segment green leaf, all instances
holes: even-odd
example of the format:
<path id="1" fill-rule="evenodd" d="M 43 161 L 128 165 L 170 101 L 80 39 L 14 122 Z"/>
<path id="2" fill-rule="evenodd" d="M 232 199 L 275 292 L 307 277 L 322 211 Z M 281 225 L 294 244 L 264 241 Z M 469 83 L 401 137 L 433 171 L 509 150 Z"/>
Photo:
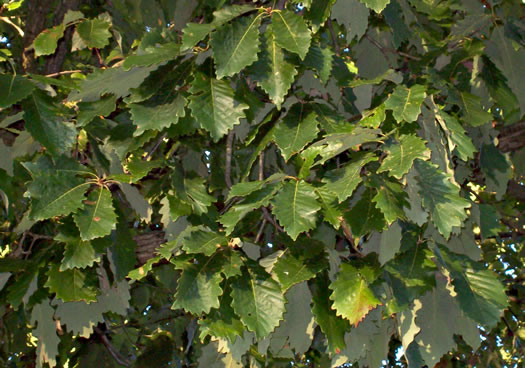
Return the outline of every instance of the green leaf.
<path id="1" fill-rule="evenodd" d="M 311 40 L 311 34 L 302 17 L 288 10 L 284 10 L 282 11 L 276 11 L 272 12 L 272 25 L 276 43 L 281 47 L 291 52 L 298 54 L 302 61 L 305 58 L 309 49 Z"/>
<path id="2" fill-rule="evenodd" d="M 338 229 L 340 225 L 342 216 L 343 214 L 342 210 L 338 204 L 336 194 L 335 194 L 327 189 L 325 185 L 322 187 L 318 187 L 314 189 L 319 201 L 324 218 L 324 220 L 328 222 L 336 229 Z"/>
<path id="3" fill-rule="evenodd" d="M 108 189 L 98 188 L 89 193 L 87 200 L 84 201 L 84 208 L 79 211 L 74 215 L 74 219 L 80 231 L 80 236 L 82 240 L 86 241 L 105 236 L 110 234 L 116 227 L 117 217 L 114 210 L 111 193 Z"/>
<path id="4" fill-rule="evenodd" d="M 249 263 L 246 271 L 232 283 L 232 306 L 236 314 L 240 316 L 242 322 L 249 330 L 255 332 L 258 339 L 268 336 L 278 325 L 283 316 L 285 309 L 285 299 L 281 291 L 279 284 L 274 280 L 259 266 Z"/>
<path id="5" fill-rule="evenodd" d="M 111 37 L 111 33 L 109 31 L 110 23 L 107 22 L 100 19 L 93 19 L 91 20 L 85 20 L 76 26 L 76 30 L 86 45 L 90 48 L 103 48 L 109 44 L 109 38 Z"/>
<path id="6" fill-rule="evenodd" d="M 126 166 L 125 165 L 126 170 L 130 172 L 131 178 L 129 179 L 131 183 L 136 183 L 147 175 L 150 171 L 154 169 L 162 166 L 162 161 L 156 160 L 150 161 L 146 161 L 141 157 L 134 155 L 130 157 L 130 158 Z"/>
<path id="7" fill-rule="evenodd" d="M 284 229 L 293 240 L 296 240 L 299 234 L 310 230 L 314 228 L 317 218 L 316 214 L 321 207 L 317 201 L 317 197 L 312 186 L 304 181 L 300 180 L 293 180 L 286 183 L 281 191 L 276 195 L 272 201 L 273 207 L 272 211 L 275 216 Z"/>
<path id="8" fill-rule="evenodd" d="M 183 249 L 188 253 L 202 253 L 208 256 L 212 255 L 216 250 L 222 246 L 227 245 L 228 241 L 225 236 L 224 236 L 219 233 L 211 231 L 207 229 L 202 228 L 200 229 L 196 229 L 182 239 Z"/>
<path id="9" fill-rule="evenodd" d="M 474 263 L 464 256 L 450 253 L 440 247 L 440 255 L 444 259 L 446 267 L 450 271 L 457 297 L 459 305 L 464 312 L 468 316 L 485 327 L 490 329 L 497 325 L 503 311 L 508 305 L 507 297 L 504 287 L 493 272 L 487 269 L 480 269 L 479 265 Z"/>
<path id="10" fill-rule="evenodd" d="M 378 14 L 382 12 L 385 7 L 389 4 L 390 0 L 358 0 L 364 4 L 370 9 L 374 10 Z"/>
<path id="11" fill-rule="evenodd" d="M 424 140 L 414 135 L 402 135 L 399 139 L 399 143 L 388 145 L 385 150 L 388 154 L 388 155 L 383 161 L 377 172 L 379 173 L 387 171 L 395 178 L 400 179 L 409 171 L 413 164 L 414 160 L 418 158 L 422 160 L 426 160 L 430 159 L 430 151 L 426 146 Z"/>
<path id="12" fill-rule="evenodd" d="M 48 279 L 45 284 L 51 293 L 56 293 L 56 296 L 65 302 L 72 301 L 78 301 L 82 300 L 88 303 L 95 301 L 98 289 L 95 284 L 86 273 L 77 269 L 70 269 L 63 271 L 59 271 L 60 265 L 56 264 L 51 266 L 51 267 L 47 273 Z"/>
<path id="13" fill-rule="evenodd" d="M 199 122 L 202 128 L 210 132 L 212 139 L 216 142 L 225 135 L 236 125 L 240 123 L 240 119 L 245 117 L 244 110 L 248 109 L 248 105 L 241 103 L 239 104 L 235 102 L 233 90 L 227 82 L 208 77 L 200 73 L 195 75 L 190 91 L 193 94 L 190 98 L 190 102 L 189 106 L 193 115 Z"/>
<path id="14" fill-rule="evenodd" d="M 64 256 L 60 265 L 60 271 L 64 271 L 68 269 L 80 268 L 84 268 L 92 266 L 95 262 L 99 262 L 100 258 L 97 254 L 90 241 L 75 240 L 77 241 L 72 240 L 68 241 L 65 246 Z"/>
<path id="15" fill-rule="evenodd" d="M 212 24 L 208 24 L 188 23 L 183 30 L 182 42 L 181 51 L 184 51 L 190 49 L 203 39 L 211 32 L 217 27 Z"/>
<path id="16" fill-rule="evenodd" d="M 474 95 L 467 92 L 461 92 L 460 95 L 461 106 L 464 112 L 463 119 L 469 124 L 475 127 L 483 125 L 491 121 L 493 117 L 492 115 L 484 110 L 481 105 L 481 101 L 479 97 Z"/>
<path id="17" fill-rule="evenodd" d="M 237 223 L 248 213 L 255 209 L 268 205 L 275 194 L 282 186 L 281 182 L 276 183 L 267 185 L 261 189 L 247 195 L 240 204 L 233 206 L 230 210 L 220 217 L 219 221 L 226 227 L 226 236 L 232 233 Z"/>
<path id="18" fill-rule="evenodd" d="M 330 48 L 326 47 L 322 47 L 315 45 L 310 48 L 306 57 L 303 63 L 308 67 L 316 70 L 320 79 L 323 84 L 327 83 L 331 73 L 332 69 L 334 53 Z"/>
<path id="19" fill-rule="evenodd" d="M 351 324 L 358 325 L 368 313 L 372 309 L 381 303 L 374 295 L 368 285 L 374 281 L 377 276 L 376 272 L 368 266 L 358 269 L 347 263 L 342 263 L 336 280 L 330 285 L 330 289 L 333 291 L 329 298 L 333 301 L 333 307 L 337 312 L 337 314 L 349 320 Z"/>
<path id="20" fill-rule="evenodd" d="M 65 172 L 49 172 L 51 173 L 41 175 L 35 178 L 28 186 L 28 191 L 32 199 L 31 203 L 30 218 L 37 221 L 58 216 L 65 216 L 75 211 L 81 207 L 84 195 L 90 184 L 83 181 L 83 180 Z"/>
<path id="21" fill-rule="evenodd" d="M 210 310 L 212 311 L 204 318 L 198 319 L 200 335 L 199 336 L 202 341 L 207 335 L 209 335 L 220 338 L 225 338 L 229 340 L 229 342 L 234 343 L 237 337 L 242 335 L 245 329 L 245 328 L 240 319 L 236 316 L 232 307 L 231 306 L 232 299 L 229 293 L 225 293 L 221 299 L 219 308 Z"/>
<path id="22" fill-rule="evenodd" d="M 299 152 L 310 142 L 317 137 L 319 131 L 317 117 L 316 113 L 308 110 L 304 104 L 298 103 L 293 106 L 285 117 L 281 122 L 279 122 L 274 132 L 274 140 L 281 151 L 282 155 L 287 162 L 290 157 Z"/>
<path id="23" fill-rule="evenodd" d="M 426 96 L 425 87 L 417 84 L 409 88 L 402 85 L 397 86 L 394 91 L 385 102 L 385 107 L 393 111 L 394 118 L 400 123 L 404 121 L 409 122 L 415 121 L 421 112 L 421 105 Z"/>
<path id="24" fill-rule="evenodd" d="M 420 186 L 420 193 L 423 206 L 430 214 L 432 220 L 442 235 L 448 240 L 454 226 L 461 227 L 463 222 L 468 216 L 465 209 L 470 207 L 470 202 L 459 196 L 459 187 L 453 183 L 448 175 L 440 171 L 437 166 L 426 161 L 416 160 L 415 165 L 417 176 L 417 180 Z"/>
<path id="25" fill-rule="evenodd" d="M 293 64 L 287 62 L 283 51 L 276 43 L 272 27 L 268 26 L 264 35 L 263 47 L 258 60 L 250 69 L 257 83 L 269 96 L 279 110 L 298 72 Z"/>
<path id="26" fill-rule="evenodd" d="M 31 324 L 37 327 L 30 333 L 38 339 L 38 343 L 36 353 L 36 359 L 38 367 L 43 367 L 46 362 L 48 363 L 50 367 L 55 367 L 57 363 L 56 357 L 59 355 L 58 346 L 60 342 L 60 339 L 56 331 L 56 324 L 53 318 L 54 313 L 54 309 L 50 306 L 47 297 L 41 303 L 34 306 L 31 315 Z"/>
<path id="27" fill-rule="evenodd" d="M 240 16 L 256 9 L 251 5 L 242 5 L 232 4 L 234 5 L 224 7 L 214 12 L 214 21 L 210 24 L 188 23 L 186 27 L 183 29 L 182 46 L 182 52 L 192 47 L 196 44 L 201 41 L 211 32 L 217 28 Z"/>
<path id="28" fill-rule="evenodd" d="M 322 26 L 323 26 L 330 15 L 331 12 L 332 4 L 336 1 L 332 0 L 319 0 L 313 2 L 310 8 L 305 17 L 309 20 L 310 24 L 311 24 L 313 33 L 317 33 Z"/>
<path id="29" fill-rule="evenodd" d="M 224 25 L 216 31 L 212 33 L 210 42 L 213 52 L 217 75 L 217 79 L 221 79 L 225 76 L 233 76 L 257 60 L 257 54 L 259 51 L 259 26 L 262 19 L 260 15 L 244 18 L 240 18 L 229 24 Z"/>
<path id="30" fill-rule="evenodd" d="M 276 275 L 278 280 L 281 285 L 283 292 L 286 292 L 290 287 L 303 281 L 309 280 L 322 270 L 327 267 L 327 263 L 325 259 L 321 257 L 316 257 L 312 258 L 307 255 L 301 254 L 294 254 L 294 252 L 289 251 L 285 251 L 284 255 L 280 256 L 273 266 L 273 271 Z"/>
<path id="31" fill-rule="evenodd" d="M 106 94 L 114 94 L 117 98 L 124 97 L 130 94 L 130 89 L 138 87 L 150 73 L 158 67 L 158 65 L 154 65 L 149 67 L 139 67 L 128 70 L 118 67 L 103 69 L 99 69 L 87 76 L 81 83 L 77 91 L 72 91 L 68 97 L 68 101 L 82 101 L 87 102 L 99 100 L 101 95 Z"/>
<path id="32" fill-rule="evenodd" d="M 353 206 L 351 210 L 343 216 L 350 226 L 354 237 L 359 237 L 368 233 L 374 230 L 381 231 L 385 226 L 385 220 L 383 214 L 377 209 L 372 200 L 374 193 L 369 187 L 358 202 Z"/>
<path id="33" fill-rule="evenodd" d="M 37 90 L 32 93 L 23 103 L 24 111 L 25 128 L 30 132 L 32 136 L 50 151 L 53 155 L 64 152 L 73 146 L 76 141 L 77 135 L 77 131 L 71 123 L 65 121 L 66 110 L 60 105 L 55 104 L 55 101 L 43 91 Z"/>
<path id="34" fill-rule="evenodd" d="M 51 28 L 46 29 L 39 34 L 34 40 L 33 45 L 35 52 L 36 57 L 43 55 L 49 55 L 54 54 L 57 47 L 58 42 L 64 35 L 65 27 L 64 23 Z"/>
<path id="35" fill-rule="evenodd" d="M 452 146 L 455 147 L 455 151 L 459 158 L 464 161 L 474 158 L 474 153 L 477 151 L 470 138 L 466 134 L 465 130 L 461 125 L 456 118 L 448 114 L 443 111 L 439 111 L 436 115 L 438 121 L 442 120 L 443 124 L 442 125 L 449 139 L 452 143 Z"/>
<path id="36" fill-rule="evenodd" d="M 0 74 L 0 108 L 6 108 L 19 101 L 31 94 L 35 87 L 34 83 L 23 76 L 6 74 Z"/>
<path id="37" fill-rule="evenodd" d="M 242 274 L 241 267 L 244 263 L 243 259 L 242 259 L 240 254 L 241 252 L 237 250 L 230 247 L 226 247 L 221 250 L 218 256 L 220 257 L 221 263 L 221 271 L 226 279 Z"/>
<path id="38" fill-rule="evenodd" d="M 507 32 L 504 26 L 496 26 L 493 31 L 489 40 L 485 40 L 486 48 L 486 54 L 496 65 L 506 78 L 508 85 L 518 100 L 522 116 L 525 112 L 525 76 L 523 72 L 523 66 L 525 62 L 525 50 L 522 48 L 516 49 L 513 44 L 514 41 L 506 37 Z"/>
<path id="39" fill-rule="evenodd" d="M 402 208 L 411 206 L 407 200 L 408 196 L 399 183 L 391 181 L 382 181 L 377 188 L 378 192 L 372 199 L 378 209 L 380 209 L 384 216 L 386 223 L 389 225 L 398 218 L 403 220 L 407 218 Z"/>
<path id="40" fill-rule="evenodd" d="M 338 353 L 345 348 L 344 336 L 347 329 L 349 327 L 348 322 L 337 316 L 335 310 L 332 309 L 332 304 L 329 295 L 328 277 L 324 276 L 322 277 L 317 277 L 314 281 L 314 287 L 312 290 L 313 300 L 312 312 L 316 322 L 320 327 L 327 339 L 329 351 L 333 353 Z"/>
<path id="41" fill-rule="evenodd" d="M 142 53 L 138 53 L 134 55 L 131 55 L 126 58 L 123 63 L 123 67 L 126 71 L 133 67 L 140 67 L 149 66 L 166 62 L 172 60 L 176 59 L 180 54 L 180 50 L 181 46 L 176 43 L 171 42 L 166 44 L 160 45 L 156 47 L 148 47 L 144 49 Z"/>
<path id="42" fill-rule="evenodd" d="M 171 309 L 183 309 L 188 312 L 196 314 L 204 313 L 209 313 L 211 308 L 217 308 L 220 306 L 219 301 L 219 297 L 223 292 L 220 284 L 223 278 L 220 272 L 220 263 L 216 262 L 219 258 L 215 255 L 209 258 L 201 257 L 196 258 L 197 262 L 186 262 L 182 268 L 183 272 L 177 283 L 177 290 L 174 296 L 174 302 Z"/>
<path id="43" fill-rule="evenodd" d="M 132 117 L 133 123 L 137 128 L 133 134 L 135 137 L 143 134 L 147 130 L 154 130 L 159 131 L 172 125 L 177 123 L 180 118 L 185 116 L 185 109 L 186 99 L 180 94 L 170 103 L 154 106 L 146 106 L 138 104 L 130 104 L 130 112 Z"/>
<path id="44" fill-rule="evenodd" d="M 356 127 L 350 132 L 329 134 L 323 139 L 314 143 L 304 151 L 305 156 L 311 154 L 310 150 L 317 151 L 321 159 L 315 162 L 313 166 L 321 165 L 330 159 L 346 151 L 355 146 L 357 146 L 366 142 L 374 141 L 378 140 L 377 134 L 379 133 L 379 130 L 369 129 L 360 127 Z"/>
<path id="45" fill-rule="evenodd" d="M 364 166 L 371 161 L 375 161 L 378 159 L 372 154 L 366 154 L 355 161 L 345 165 L 344 167 L 328 171 L 322 180 L 325 184 L 324 188 L 336 195 L 340 203 L 348 198 L 354 191 L 362 180 L 360 174 Z"/>
<path id="46" fill-rule="evenodd" d="M 77 104 L 79 111 L 77 118 L 77 126 L 81 127 L 86 125 L 93 120 L 96 116 L 107 116 L 111 114 L 116 109 L 116 105 L 117 97 L 112 95 L 104 97 L 97 101 L 91 102 L 81 102 Z"/>

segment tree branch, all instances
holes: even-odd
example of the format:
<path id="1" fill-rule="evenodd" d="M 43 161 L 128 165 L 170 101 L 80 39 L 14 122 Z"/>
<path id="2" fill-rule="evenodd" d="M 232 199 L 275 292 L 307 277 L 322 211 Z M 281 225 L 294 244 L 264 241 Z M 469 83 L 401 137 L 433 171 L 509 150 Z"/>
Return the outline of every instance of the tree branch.
<path id="1" fill-rule="evenodd" d="M 231 174 L 231 166 L 233 147 L 234 131 L 230 130 L 227 137 L 226 150 L 225 174 L 225 182 L 229 190 L 232 187 Z"/>
<path id="2" fill-rule="evenodd" d="M 341 222 L 341 226 L 345 237 L 349 243 L 352 249 L 359 257 L 363 257 L 363 255 L 357 248 L 355 244 L 355 242 L 349 226 L 345 219 L 342 217 L 338 218 Z"/>
<path id="3" fill-rule="evenodd" d="M 126 367 L 127 367 L 131 366 L 131 362 L 120 353 L 113 345 L 106 335 L 100 328 L 96 327 L 94 329 L 97 334 L 100 338 L 102 342 L 110 354 L 117 363 Z"/>

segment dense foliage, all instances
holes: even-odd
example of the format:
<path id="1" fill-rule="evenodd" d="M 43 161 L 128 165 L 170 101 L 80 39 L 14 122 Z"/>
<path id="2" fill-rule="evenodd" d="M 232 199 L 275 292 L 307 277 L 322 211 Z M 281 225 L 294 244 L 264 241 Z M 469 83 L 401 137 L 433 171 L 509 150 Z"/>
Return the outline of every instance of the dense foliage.
<path id="1" fill-rule="evenodd" d="M 524 365 L 524 257 L 525 69 L 525 5 L 520 0 L 372 0 L 238 1 L 216 0 L 2 0 L 0 27 L 0 365 L 7 367 L 197 367 L 362 366 L 516 367 Z"/>

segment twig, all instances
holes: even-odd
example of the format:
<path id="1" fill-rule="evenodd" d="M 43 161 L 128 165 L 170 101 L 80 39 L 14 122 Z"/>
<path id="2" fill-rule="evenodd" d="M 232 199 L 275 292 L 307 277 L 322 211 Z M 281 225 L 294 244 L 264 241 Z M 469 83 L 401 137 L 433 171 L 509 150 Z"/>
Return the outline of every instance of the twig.
<path id="1" fill-rule="evenodd" d="M 82 73 L 82 70 L 67 70 L 69 71 L 64 71 L 53 73 L 44 76 L 50 78 L 59 76 L 64 75 L 76 73 Z"/>
<path id="2" fill-rule="evenodd" d="M 335 51 L 337 56 L 340 56 L 340 49 L 337 38 L 336 34 L 334 31 L 332 22 L 330 18 L 328 18 L 326 22 L 330 33 Z"/>
<path id="3" fill-rule="evenodd" d="M 387 60 L 389 64 L 389 65 L 393 70 L 393 67 L 390 62 L 386 54 L 386 52 L 388 52 L 402 56 L 412 60 L 419 61 L 421 60 L 421 58 L 416 56 L 411 55 L 404 52 L 400 51 L 381 45 L 378 41 L 373 38 L 368 36 L 369 35 L 365 35 L 365 38 L 375 45 L 383 54 Z"/>
<path id="4" fill-rule="evenodd" d="M 261 207 L 261 209 L 266 220 L 272 224 L 278 231 L 279 232 L 283 232 L 283 229 L 271 215 L 266 207 Z"/>
<path id="5" fill-rule="evenodd" d="M 232 187 L 231 176 L 231 164 L 232 158 L 233 144 L 234 134 L 233 130 L 230 130 L 227 137 L 226 150 L 225 174 L 225 182 L 228 188 L 228 189 Z"/>
<path id="6" fill-rule="evenodd" d="M 108 338 L 103 331 L 102 331 L 97 327 L 95 327 L 95 331 L 99 336 L 101 338 L 102 342 L 108 351 L 115 361 L 119 364 L 127 367 L 131 366 L 131 362 L 126 358 L 116 349 Z"/>
<path id="7" fill-rule="evenodd" d="M 254 241 L 257 244 L 262 236 L 264 228 L 267 222 L 266 218 L 263 218 L 261 225 Z"/>
<path id="8" fill-rule="evenodd" d="M 376 40 L 372 38 L 365 34 L 365 38 L 368 40 L 378 48 L 385 58 L 388 64 L 391 69 L 395 69 L 394 68 L 386 53 L 387 49 Z"/>
<path id="9" fill-rule="evenodd" d="M 165 137 L 166 139 L 167 133 L 164 133 L 155 143 L 148 153 L 143 159 L 145 161 L 147 161 L 153 154 L 158 148 L 162 142 Z"/>
<path id="10" fill-rule="evenodd" d="M 270 223 L 280 232 L 284 231 L 283 230 L 282 228 L 277 222 L 271 215 L 266 207 L 262 207 L 261 209 L 265 220 Z M 259 156 L 258 166 L 258 179 L 262 181 L 263 179 L 264 181 L 264 151 L 262 151 Z M 265 224 L 264 225 L 264 221 L 262 226 L 260 231 L 261 231 Z"/>
<path id="11" fill-rule="evenodd" d="M 353 250 L 359 257 L 363 257 L 363 255 L 357 248 L 355 244 L 355 242 L 349 226 L 345 219 L 342 217 L 338 218 L 341 222 L 341 226 L 343 230 L 344 235 Z"/>
<path id="12" fill-rule="evenodd" d="M 259 165 L 258 170 L 258 178 L 260 181 L 264 180 L 264 151 L 262 151 L 259 156 L 258 165 Z"/>

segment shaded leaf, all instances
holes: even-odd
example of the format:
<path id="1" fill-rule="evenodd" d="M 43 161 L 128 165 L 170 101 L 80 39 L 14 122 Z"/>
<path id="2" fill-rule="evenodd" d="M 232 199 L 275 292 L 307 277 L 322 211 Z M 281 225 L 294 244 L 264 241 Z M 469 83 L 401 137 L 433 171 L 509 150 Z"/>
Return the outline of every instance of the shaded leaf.
<path id="1" fill-rule="evenodd" d="M 111 193 L 108 189 L 98 188 L 89 194 L 87 200 L 84 201 L 84 207 L 74 215 L 74 219 L 80 231 L 80 238 L 85 241 L 90 240 L 108 235 L 115 229 L 116 225 L 117 219 L 112 202 L 112 197 Z"/>
<path id="2" fill-rule="evenodd" d="M 109 93 L 114 94 L 117 98 L 126 96 L 130 94 L 130 89 L 138 87 L 145 79 L 151 71 L 155 70 L 158 66 L 154 65 L 149 67 L 139 67 L 126 70 L 123 68 L 116 67 L 104 69 L 99 69 L 87 76 L 81 83 L 77 91 L 72 91 L 68 97 L 68 101 L 82 101 L 86 102 L 98 100 L 101 95 Z"/>
<path id="3" fill-rule="evenodd" d="M 47 297 L 41 303 L 34 306 L 31 315 L 31 324 L 36 325 L 36 328 L 32 331 L 32 335 L 38 339 L 38 343 L 36 353 L 36 358 L 38 367 L 43 367 L 44 363 L 48 363 L 50 367 L 55 367 L 57 363 L 56 357 L 59 353 L 58 348 L 60 341 L 56 331 L 56 325 L 53 317 L 54 313 L 54 309 L 50 307 Z"/>
<path id="4" fill-rule="evenodd" d="M 372 199 L 374 195 L 373 191 L 368 188 L 362 196 L 360 200 L 354 205 L 350 211 L 344 214 L 344 218 L 350 226 L 354 237 L 359 237 L 368 233 L 373 230 L 380 231 L 385 227 L 385 220 L 383 214 L 376 207 Z"/>
<path id="5" fill-rule="evenodd" d="M 459 195 L 459 189 L 457 185 L 453 184 L 450 177 L 438 169 L 437 166 L 426 161 L 416 160 L 415 165 L 416 171 L 418 176 L 416 178 L 420 186 L 420 194 L 422 198 L 423 207 L 429 212 L 433 222 L 444 237 L 448 239 L 454 226 L 460 227 L 467 216 L 465 209 L 470 207 L 470 202 Z"/>
<path id="6" fill-rule="evenodd" d="M 104 20 L 98 19 L 93 19 L 89 20 L 85 20 L 80 23 L 76 26 L 76 30 L 86 45 L 91 48 L 103 48 L 109 44 L 109 38 L 111 37 L 111 33 L 109 31 L 110 24 Z"/>
<path id="7" fill-rule="evenodd" d="M 341 318 L 337 316 L 335 311 L 333 310 L 329 296 L 328 277 L 317 277 L 314 282 L 315 287 L 312 290 L 312 299 L 313 303 L 312 310 L 315 320 L 327 338 L 328 346 L 329 350 L 333 353 L 338 353 L 345 348 L 344 336 L 349 324 Z"/>
<path id="8" fill-rule="evenodd" d="M 268 336 L 278 325 L 283 316 L 285 309 L 285 300 L 278 283 L 274 280 L 260 267 L 249 264 L 248 268 L 232 285 L 232 306 L 236 313 L 248 330 L 255 332 L 258 339 Z"/>
<path id="9" fill-rule="evenodd" d="M 203 228 L 201 229 L 196 229 L 186 236 L 182 238 L 182 246 L 184 250 L 188 253 L 202 253 L 209 257 L 212 254 L 220 247 L 224 245 L 227 245 L 227 241 L 226 237 L 218 233 Z"/>
<path id="10" fill-rule="evenodd" d="M 217 78 L 221 79 L 225 76 L 231 76 L 238 73 L 243 69 L 257 60 L 257 54 L 259 51 L 259 26 L 262 19 L 260 15 L 244 18 L 240 18 L 229 24 L 224 25 L 216 31 L 212 33 L 210 43 L 213 51 L 216 68 Z"/>
<path id="11" fill-rule="evenodd" d="M 199 122 L 201 127 L 209 131 L 214 141 L 217 141 L 225 135 L 244 117 L 244 110 L 248 109 L 248 105 L 243 103 L 237 104 L 234 98 L 234 93 L 228 83 L 214 78 L 209 78 L 202 74 L 197 74 L 194 79 L 190 91 L 192 94 L 189 106 L 193 115 Z"/>
<path id="12" fill-rule="evenodd" d="M 65 302 L 82 300 L 88 303 L 95 301 L 98 289 L 93 281 L 91 280 L 89 275 L 78 269 L 70 269 L 62 271 L 59 270 L 60 266 L 59 264 L 52 265 L 47 273 L 48 279 L 45 284 L 51 293 L 56 293 L 56 296 Z"/>
<path id="13" fill-rule="evenodd" d="M 64 152 L 71 148 L 76 141 L 77 135 L 77 131 L 71 123 L 65 121 L 66 111 L 62 105 L 58 106 L 52 98 L 42 91 L 38 90 L 33 92 L 23 103 L 24 111 L 24 119 L 26 123 L 25 127 L 30 132 L 33 137 L 49 150 L 52 154 L 56 154 Z"/>
<path id="14" fill-rule="evenodd" d="M 180 94 L 170 103 L 154 106 L 146 106 L 138 104 L 130 104 L 130 112 L 132 117 L 133 123 L 137 128 L 133 134 L 135 136 L 139 136 L 147 130 L 152 130 L 161 131 L 162 129 L 170 127 L 172 124 L 176 124 L 180 118 L 185 116 L 185 109 L 186 99 Z"/>
<path id="15" fill-rule="evenodd" d="M 282 155 L 287 162 L 290 157 L 299 152 L 311 141 L 316 137 L 319 131 L 317 127 L 318 123 L 316 113 L 308 110 L 307 110 L 304 104 L 298 103 L 293 106 L 285 117 L 278 124 L 274 132 L 274 141 L 281 151 Z"/>
<path id="16" fill-rule="evenodd" d="M 310 46 L 311 38 L 311 34 L 302 17 L 288 10 L 272 12 L 272 25 L 276 43 L 281 47 L 291 52 L 298 54 L 301 59 L 305 58 Z"/>
<path id="17" fill-rule="evenodd" d="M 34 90 L 35 86 L 33 82 L 22 76 L 16 75 L 4 74 L 0 74 L 0 108 L 5 108 L 11 105 L 20 101 L 26 97 Z"/>
<path id="18" fill-rule="evenodd" d="M 294 180 L 286 183 L 281 191 L 276 195 L 272 201 L 273 207 L 272 212 L 288 234 L 295 241 L 299 234 L 303 232 L 308 231 L 314 228 L 317 218 L 316 214 L 320 208 L 317 198 L 312 186 L 304 181 L 300 180 Z"/>
<path id="19" fill-rule="evenodd" d="M 355 161 L 345 165 L 344 167 L 332 170 L 326 172 L 325 176 L 322 180 L 325 184 L 324 188 L 329 191 L 335 194 L 340 202 L 346 200 L 354 191 L 362 180 L 360 174 L 364 166 L 371 161 L 375 161 L 378 159 L 372 154 L 366 154 Z"/>
<path id="20" fill-rule="evenodd" d="M 56 216 L 68 215 L 81 207 L 84 195 L 90 184 L 79 178 L 69 173 L 61 172 L 56 172 L 42 175 L 35 178 L 27 187 L 32 199 L 31 203 L 30 218 L 36 221 L 42 220 Z"/>
<path id="21" fill-rule="evenodd" d="M 197 257 L 195 262 L 187 262 L 182 266 L 183 272 L 177 283 L 177 291 L 174 296 L 174 302 L 171 308 L 176 309 L 181 308 L 190 313 L 199 314 L 203 312 L 209 313 L 211 308 L 219 308 L 219 297 L 223 292 L 220 283 L 223 278 L 220 272 L 220 265 L 217 261 L 216 255 L 209 258 L 201 257 Z"/>
<path id="22" fill-rule="evenodd" d="M 251 70 L 257 83 L 269 96 L 279 109 L 295 78 L 297 71 L 294 65 L 286 61 L 283 50 L 276 44 L 275 35 L 270 24 L 264 34 L 264 40 L 262 50 L 260 54 L 259 59 L 253 66 Z"/>
<path id="23" fill-rule="evenodd" d="M 156 47 L 148 47 L 143 50 L 143 52 L 128 56 L 123 63 L 123 68 L 127 70 L 133 67 L 140 67 L 149 66 L 166 62 L 175 59 L 179 56 L 181 45 L 174 43 L 165 43 L 167 44 L 160 45 Z"/>

